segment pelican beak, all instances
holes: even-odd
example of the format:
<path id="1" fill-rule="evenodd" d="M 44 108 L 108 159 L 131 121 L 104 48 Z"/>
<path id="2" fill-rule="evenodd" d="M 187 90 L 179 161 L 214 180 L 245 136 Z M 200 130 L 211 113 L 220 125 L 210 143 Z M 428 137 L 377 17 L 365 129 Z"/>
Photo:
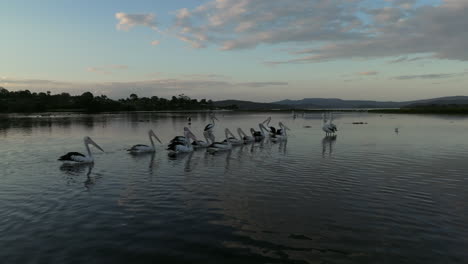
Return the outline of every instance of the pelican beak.
<path id="1" fill-rule="evenodd" d="M 191 132 L 190 133 L 189 131 L 188 136 L 191 138 L 195 141 L 197 141 L 197 139 L 195 135 Z"/>
<path id="2" fill-rule="evenodd" d="M 150 135 L 154 137 L 161 145 L 162 143 L 162 142 L 157 136 L 152 129 L 151 131 L 150 129 Z"/>
<path id="3" fill-rule="evenodd" d="M 98 149 L 103 152 L 105 152 L 101 147 L 90 138 L 88 138 L 87 141 Z"/>

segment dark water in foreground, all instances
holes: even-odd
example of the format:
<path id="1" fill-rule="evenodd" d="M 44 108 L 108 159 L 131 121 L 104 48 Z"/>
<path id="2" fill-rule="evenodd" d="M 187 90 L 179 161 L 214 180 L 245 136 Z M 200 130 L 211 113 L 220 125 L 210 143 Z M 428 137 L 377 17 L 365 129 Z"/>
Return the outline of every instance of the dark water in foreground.
<path id="1" fill-rule="evenodd" d="M 335 115 L 340 135 L 334 140 L 323 139 L 320 115 L 313 114 L 293 120 L 290 114 L 272 114 L 274 124 L 281 120 L 292 129 L 288 141 L 283 143 L 264 142 L 235 148 L 231 151 L 212 155 L 202 150 L 174 159 L 169 159 L 163 146 L 157 146 L 157 154 L 133 156 L 124 152 L 125 148 L 138 143 L 147 143 L 146 131 L 152 127 L 164 142 L 181 131 L 186 122 L 183 114 L 142 113 L 134 114 L 83 116 L 62 115 L 47 117 L 2 116 L 0 122 L 0 263 L 306 263 L 468 263 L 468 118 L 452 117 L 360 114 L 350 113 Z M 95 166 L 63 166 L 56 158 L 69 151 L 84 151 L 82 137 L 89 134 L 107 153 L 95 153 Z M 219 114 L 216 135 L 220 138 L 225 127 L 248 129 L 266 118 L 266 114 L 232 114 Z M 193 115 L 192 129 L 198 137 L 208 120 L 205 114 Z M 352 121 L 364 121 L 367 125 L 353 125 Z"/>

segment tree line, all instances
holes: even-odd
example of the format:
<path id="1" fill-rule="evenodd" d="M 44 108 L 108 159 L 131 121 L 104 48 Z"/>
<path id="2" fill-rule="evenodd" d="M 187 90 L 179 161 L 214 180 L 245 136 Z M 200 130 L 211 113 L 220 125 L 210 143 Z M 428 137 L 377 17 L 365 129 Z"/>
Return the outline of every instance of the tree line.
<path id="1" fill-rule="evenodd" d="M 57 111 L 73 111 L 96 112 L 123 111 L 147 111 L 170 110 L 206 110 L 214 108 L 213 101 L 204 99 L 199 100 L 191 98 L 183 94 L 168 99 L 155 96 L 149 97 L 139 97 L 135 94 L 131 94 L 128 98 L 113 100 L 104 95 L 95 96 L 90 92 L 86 92 L 80 95 L 75 96 L 68 93 L 51 94 L 51 91 L 35 93 L 28 90 L 14 91 L 10 91 L 0 86 L 0 112 L 7 113 L 15 113 Z"/>

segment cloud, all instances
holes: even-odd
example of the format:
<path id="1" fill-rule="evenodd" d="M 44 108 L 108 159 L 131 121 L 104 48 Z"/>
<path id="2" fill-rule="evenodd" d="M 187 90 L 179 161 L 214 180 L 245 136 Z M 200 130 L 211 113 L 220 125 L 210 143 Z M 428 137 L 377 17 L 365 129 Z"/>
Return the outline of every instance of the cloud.
<path id="1" fill-rule="evenodd" d="M 131 29 L 136 26 L 145 26 L 157 31 L 158 29 L 157 25 L 155 21 L 156 16 L 155 15 L 151 13 L 147 14 L 131 14 L 120 12 L 115 14 L 115 18 L 120 21 L 119 22 L 116 27 L 118 30 L 122 30 L 127 31 Z"/>
<path id="2" fill-rule="evenodd" d="M 437 5 L 432 5 L 428 2 L 413 0 L 379 0 L 370 5 L 368 0 L 295 0 L 293 4 L 285 0 L 213 0 L 201 4 L 193 8 L 183 8 L 175 12 L 174 23 L 169 27 L 171 33 L 194 48 L 205 48 L 211 46 L 223 51 L 242 49 L 251 49 L 261 45 L 280 45 L 293 44 L 298 50 L 289 52 L 290 58 L 282 60 L 270 60 L 266 64 L 311 63 L 343 59 L 372 59 L 386 57 L 400 57 L 391 63 L 416 61 L 423 58 L 411 58 L 418 54 L 427 54 L 430 58 L 468 61 L 468 55 L 465 47 L 468 42 L 468 15 L 468 0 L 445 0 Z M 118 13 L 119 29 L 128 29 L 136 25 L 155 26 L 153 22 L 154 16 L 146 14 L 133 15 Z"/>
<path id="3" fill-rule="evenodd" d="M 96 67 L 89 67 L 85 69 L 89 72 L 92 72 L 100 74 L 108 75 L 113 73 L 113 70 L 126 70 L 130 67 L 128 65 L 124 65 L 117 64 L 113 65 Z"/>
<path id="4" fill-rule="evenodd" d="M 155 40 L 151 42 L 151 44 L 152 46 L 156 46 L 160 44 L 160 41 L 159 40 Z"/>
<path id="5" fill-rule="evenodd" d="M 357 73 L 358 75 L 369 76 L 377 75 L 380 73 L 376 71 L 364 71 L 366 72 L 361 72 Z"/>
<path id="6" fill-rule="evenodd" d="M 432 74 L 412 75 L 407 75 L 397 76 L 392 79 L 400 80 L 404 80 L 423 79 L 439 79 L 456 77 L 463 76 L 468 74 L 467 72 L 464 72 L 460 73 L 444 73 Z"/>
<path id="7" fill-rule="evenodd" d="M 422 60 L 434 59 L 434 57 L 432 56 L 425 56 L 415 57 L 403 56 L 396 59 L 390 61 L 387 63 L 397 63 L 408 62 L 412 62 Z"/>
<path id="8" fill-rule="evenodd" d="M 105 68 L 101 67 L 89 67 L 85 69 L 89 72 L 92 72 L 100 74 L 111 74 L 111 72 L 106 70 Z"/>
<path id="9" fill-rule="evenodd" d="M 177 37 L 197 48 L 205 47 L 212 44 L 223 50 L 253 48 L 261 44 L 273 44 L 291 42 L 300 42 L 349 40 L 359 38 L 363 34 L 359 31 L 366 27 L 357 17 L 353 16 L 353 11 L 357 11 L 357 6 L 352 3 L 356 1 L 342 0 L 295 0 L 293 5 L 289 1 L 253 0 L 217 0 L 203 4 L 191 10 L 185 8 L 176 12 L 176 21 L 174 25 Z"/>
<path id="10" fill-rule="evenodd" d="M 127 65 L 123 65 L 117 64 L 115 65 L 110 65 L 109 68 L 116 69 L 125 70 L 129 68 L 129 66 Z"/>

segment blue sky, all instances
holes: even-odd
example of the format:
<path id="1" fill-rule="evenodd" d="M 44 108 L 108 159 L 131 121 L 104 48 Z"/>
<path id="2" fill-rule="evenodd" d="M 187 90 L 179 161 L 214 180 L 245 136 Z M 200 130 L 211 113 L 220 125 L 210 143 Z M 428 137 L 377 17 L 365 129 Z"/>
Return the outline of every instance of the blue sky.
<path id="1" fill-rule="evenodd" d="M 294 99 L 309 97 L 334 97 L 351 99 L 405 100 L 450 95 L 467 95 L 466 86 L 468 78 L 467 51 L 468 2 L 463 0 L 428 1 L 414 0 L 315 0 L 277 1 L 262 0 L 172 1 L 51 1 L 0 1 L 0 85 L 11 90 L 25 89 L 79 94 L 88 90 L 96 94 L 103 93 L 115 98 L 125 97 L 134 92 L 142 96 L 155 95 L 165 97 L 184 93 L 195 98 L 226 99 L 244 99 L 260 101 L 270 101 L 287 98 Z"/>

